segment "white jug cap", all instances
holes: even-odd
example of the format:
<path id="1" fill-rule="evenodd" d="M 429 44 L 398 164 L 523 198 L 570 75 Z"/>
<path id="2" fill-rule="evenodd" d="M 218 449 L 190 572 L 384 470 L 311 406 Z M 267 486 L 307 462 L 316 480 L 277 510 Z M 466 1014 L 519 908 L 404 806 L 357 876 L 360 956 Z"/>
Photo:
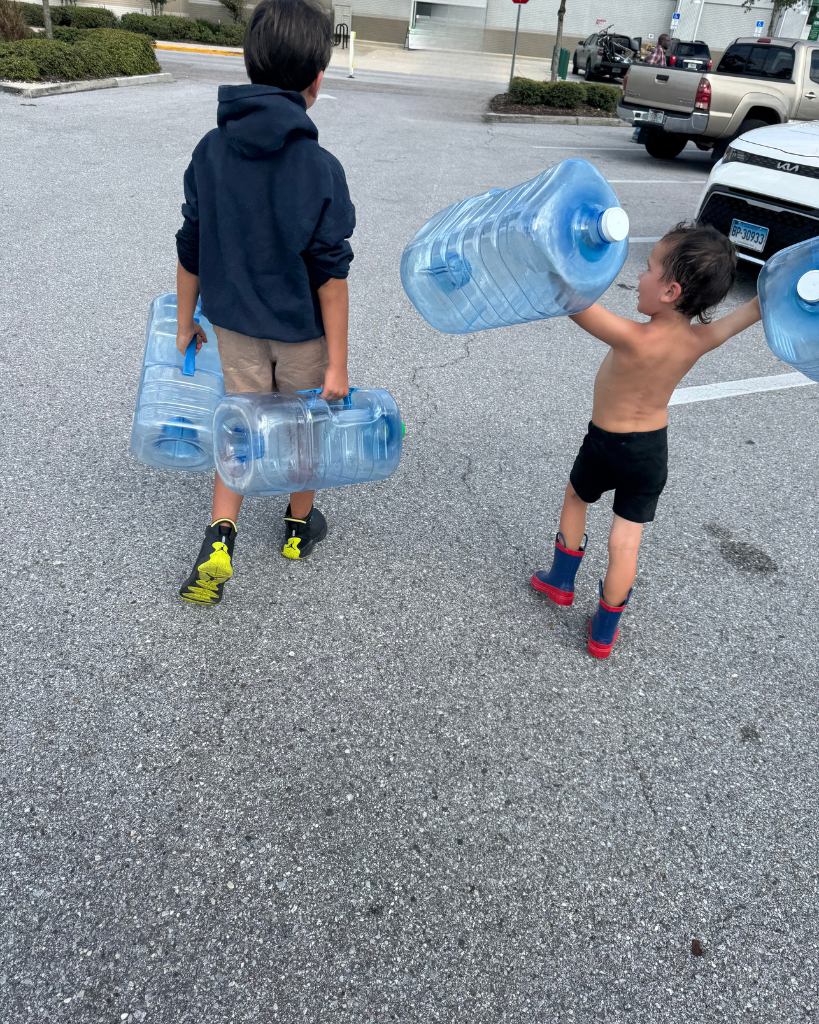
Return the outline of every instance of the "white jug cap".
<path id="1" fill-rule="evenodd" d="M 807 272 L 800 277 L 796 286 L 798 296 L 803 300 L 810 303 L 819 303 L 819 270 L 813 270 Z"/>
<path id="2" fill-rule="evenodd" d="M 604 211 L 600 219 L 600 232 L 606 240 L 611 243 L 623 241 L 628 236 L 629 228 L 629 217 L 621 207 L 613 207 Z"/>

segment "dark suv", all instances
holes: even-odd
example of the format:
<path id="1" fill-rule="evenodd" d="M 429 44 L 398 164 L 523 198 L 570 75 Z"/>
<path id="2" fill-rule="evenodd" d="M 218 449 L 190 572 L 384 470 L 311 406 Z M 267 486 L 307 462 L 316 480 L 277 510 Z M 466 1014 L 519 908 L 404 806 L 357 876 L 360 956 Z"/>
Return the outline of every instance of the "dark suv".
<path id="1" fill-rule="evenodd" d="M 684 41 L 676 39 L 672 39 L 666 53 L 666 61 L 668 66 L 683 70 L 696 71 L 702 73 L 711 70 L 712 62 L 709 48 L 703 41 Z"/>

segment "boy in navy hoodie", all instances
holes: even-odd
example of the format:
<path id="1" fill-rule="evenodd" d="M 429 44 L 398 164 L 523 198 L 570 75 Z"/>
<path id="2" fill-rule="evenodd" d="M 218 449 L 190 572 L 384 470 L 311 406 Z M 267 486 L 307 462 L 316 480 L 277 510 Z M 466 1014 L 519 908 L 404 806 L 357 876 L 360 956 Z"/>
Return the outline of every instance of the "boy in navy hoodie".
<path id="1" fill-rule="evenodd" d="M 348 239 L 355 227 L 355 213 L 340 162 L 318 145 L 318 131 L 305 111 L 315 102 L 332 52 L 332 22 L 315 0 L 262 0 L 253 12 L 245 37 L 244 54 L 250 85 L 219 87 L 217 126 L 197 146 L 184 177 L 183 225 L 177 236 L 178 346 L 182 353 L 195 335 L 199 351 L 207 336 L 193 318 L 198 297 L 216 332 L 227 393 L 294 391 L 323 387 L 322 397 L 330 401 L 348 395 L 347 364 L 348 297 L 346 277 L 353 254 Z M 241 496 L 228 490 L 216 474 L 211 520 L 193 570 L 179 592 L 184 600 L 212 606 L 221 600 L 224 584 L 233 575 L 232 558 Z M 327 521 L 313 503 L 314 491 L 291 494 L 286 514 L 282 555 L 295 560 L 307 557 L 327 533 Z"/>

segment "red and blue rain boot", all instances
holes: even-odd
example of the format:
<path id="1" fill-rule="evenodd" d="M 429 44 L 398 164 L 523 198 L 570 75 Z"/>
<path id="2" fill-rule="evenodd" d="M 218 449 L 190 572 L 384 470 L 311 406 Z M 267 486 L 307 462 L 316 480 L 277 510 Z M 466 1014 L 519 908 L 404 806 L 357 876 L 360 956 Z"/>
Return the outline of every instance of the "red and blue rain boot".
<path id="1" fill-rule="evenodd" d="M 579 551 L 567 549 L 562 533 L 558 532 L 556 536 L 553 565 L 549 571 L 536 571 L 531 578 L 531 585 L 538 591 L 545 594 L 551 601 L 560 606 L 568 606 L 573 603 L 575 578 L 586 547 L 587 535 L 584 534 Z"/>
<path id="2" fill-rule="evenodd" d="M 594 657 L 601 659 L 608 658 L 610 654 L 618 635 L 620 618 L 631 596 L 631 589 L 622 605 L 615 607 L 606 604 L 603 599 L 603 582 L 599 581 L 599 607 L 589 622 L 589 631 L 588 652 Z"/>

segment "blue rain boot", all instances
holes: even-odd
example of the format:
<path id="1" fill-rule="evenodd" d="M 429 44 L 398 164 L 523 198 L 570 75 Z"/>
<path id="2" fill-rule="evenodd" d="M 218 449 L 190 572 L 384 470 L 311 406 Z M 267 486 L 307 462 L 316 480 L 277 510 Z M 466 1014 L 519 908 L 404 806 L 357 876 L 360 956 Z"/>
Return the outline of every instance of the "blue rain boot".
<path id="1" fill-rule="evenodd" d="M 589 622 L 589 633 L 588 650 L 591 655 L 599 659 L 608 658 L 619 633 L 619 624 L 620 618 L 632 594 L 631 589 L 622 605 L 614 608 L 603 601 L 603 583 L 599 580 L 599 607 Z"/>
<path id="2" fill-rule="evenodd" d="M 569 606 L 573 603 L 575 578 L 584 553 L 588 536 L 584 534 L 580 549 L 574 551 L 567 548 L 562 534 L 558 532 L 556 536 L 553 565 L 549 571 L 536 571 L 531 578 L 531 585 L 538 591 L 545 594 L 554 603 L 561 606 Z"/>

